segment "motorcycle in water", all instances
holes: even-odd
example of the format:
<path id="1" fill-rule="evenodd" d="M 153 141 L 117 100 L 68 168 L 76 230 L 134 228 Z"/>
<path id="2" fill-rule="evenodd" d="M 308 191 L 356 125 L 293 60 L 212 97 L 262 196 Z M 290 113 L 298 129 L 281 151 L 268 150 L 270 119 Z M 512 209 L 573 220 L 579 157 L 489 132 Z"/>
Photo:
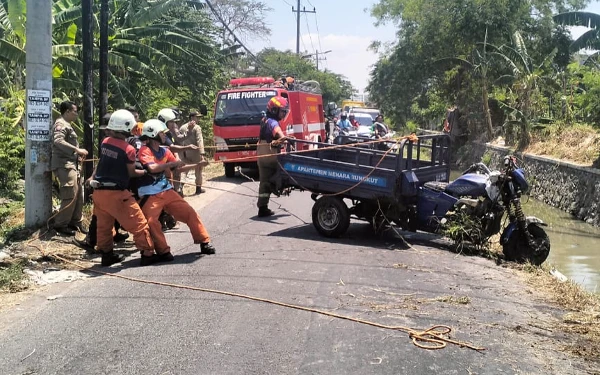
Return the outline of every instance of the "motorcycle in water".
<path id="1" fill-rule="evenodd" d="M 541 265 L 549 255 L 550 241 L 542 227 L 547 225 L 534 216 L 525 216 L 522 206 L 521 196 L 529 191 L 529 185 L 525 177 L 524 170 L 518 167 L 514 156 L 507 156 L 504 160 L 504 169 L 500 171 L 492 171 L 483 163 L 474 164 L 458 178 L 450 183 L 436 182 L 426 182 L 420 191 L 416 210 L 417 221 L 419 229 L 431 232 L 438 232 L 450 223 L 461 223 L 457 219 L 463 215 L 468 218 L 471 225 L 475 223 L 477 228 L 469 232 L 468 239 L 475 244 L 483 242 L 503 229 L 500 241 L 506 261 L 529 262 L 535 265 Z M 502 229 L 503 223 L 508 224 Z M 503 222 L 505 216 L 507 221 Z"/>

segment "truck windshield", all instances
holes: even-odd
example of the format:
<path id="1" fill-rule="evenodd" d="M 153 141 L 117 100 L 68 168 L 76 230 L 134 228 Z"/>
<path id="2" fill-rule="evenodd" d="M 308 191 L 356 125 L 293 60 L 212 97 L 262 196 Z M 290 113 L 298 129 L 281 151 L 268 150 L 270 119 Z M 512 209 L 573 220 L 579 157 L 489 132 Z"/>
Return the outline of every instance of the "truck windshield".
<path id="1" fill-rule="evenodd" d="M 276 95 L 276 92 L 271 90 L 258 90 L 256 91 L 248 91 L 228 92 L 219 94 L 217 102 L 214 121 L 216 125 L 222 126 L 241 125 L 248 125 L 259 124 L 265 110 L 268 102 L 272 97 Z"/>

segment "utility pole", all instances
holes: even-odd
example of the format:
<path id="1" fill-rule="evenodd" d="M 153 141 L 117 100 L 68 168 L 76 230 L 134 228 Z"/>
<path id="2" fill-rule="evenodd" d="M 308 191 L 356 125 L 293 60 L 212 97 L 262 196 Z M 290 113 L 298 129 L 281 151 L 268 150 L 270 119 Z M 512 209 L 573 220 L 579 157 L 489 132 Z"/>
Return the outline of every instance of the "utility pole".
<path id="1" fill-rule="evenodd" d="M 25 225 L 30 228 L 37 227 L 45 223 L 52 213 L 52 183 L 50 167 L 51 144 L 52 100 L 52 1 L 27 1 L 26 40 L 26 106 L 25 127 L 26 131 L 25 174 Z"/>
<path id="2" fill-rule="evenodd" d="M 108 30 L 109 8 L 108 0 L 101 0 L 100 15 L 100 37 L 99 46 L 100 50 L 99 61 L 99 91 L 100 95 L 99 108 L 99 121 L 102 121 L 107 112 L 108 102 Z M 100 131 L 98 131 L 98 150 L 100 150 L 101 139 L 100 138 Z"/>
<path id="3" fill-rule="evenodd" d="M 93 125 L 93 32 L 93 0 L 82 0 L 82 44 L 83 66 L 83 119 L 84 141 L 84 147 L 88 152 L 88 158 L 93 158 Z M 85 179 L 89 178 L 93 172 L 93 164 L 85 161 L 83 167 Z M 87 201 L 89 198 L 90 189 L 85 187 L 85 200 Z"/>
<path id="4" fill-rule="evenodd" d="M 331 50 L 330 50 L 323 52 L 319 52 L 318 50 L 313 54 L 311 54 L 303 55 L 302 58 L 306 58 L 310 57 L 315 56 L 316 68 L 318 72 L 319 68 L 319 61 L 323 61 L 327 59 L 319 57 L 319 55 L 324 55 L 329 53 L 333 51 Z"/>
<path id="5" fill-rule="evenodd" d="M 326 57 L 321 58 L 320 55 L 324 55 L 333 51 L 329 50 L 324 52 L 319 53 L 318 49 L 315 54 L 316 66 L 317 71 L 319 71 L 319 61 L 323 61 L 327 60 Z"/>
<path id="6" fill-rule="evenodd" d="M 300 55 L 300 17 L 301 13 L 316 13 L 316 9 L 314 7 L 312 11 L 307 11 L 305 7 L 304 6 L 302 10 L 300 9 L 301 5 L 301 0 L 297 0 L 297 9 L 296 11 L 292 5 L 292 11 L 293 13 L 297 13 L 297 28 L 296 49 L 296 53 Z"/>

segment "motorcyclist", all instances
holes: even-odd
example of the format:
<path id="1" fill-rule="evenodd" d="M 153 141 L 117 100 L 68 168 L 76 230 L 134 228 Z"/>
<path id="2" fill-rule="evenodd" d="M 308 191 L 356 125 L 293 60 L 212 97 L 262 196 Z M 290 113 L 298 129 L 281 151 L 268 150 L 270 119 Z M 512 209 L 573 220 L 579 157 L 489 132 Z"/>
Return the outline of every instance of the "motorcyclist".
<path id="1" fill-rule="evenodd" d="M 340 116 L 340 120 L 337 122 L 337 126 L 338 126 L 341 132 L 348 133 L 351 129 L 352 131 L 353 124 L 348 120 L 348 116 L 346 112 L 342 112 Z"/>
<path id="2" fill-rule="evenodd" d="M 360 123 L 355 119 L 355 115 L 354 113 L 350 113 L 349 116 L 349 120 L 352 125 L 355 129 L 358 129 L 360 127 Z"/>
<path id="3" fill-rule="evenodd" d="M 374 135 L 376 139 L 384 139 L 389 133 L 389 128 L 383 123 L 384 119 L 383 115 L 379 114 L 376 118 L 374 123 L 373 128 Z M 387 151 L 389 148 L 386 143 L 381 142 L 376 145 L 381 150 Z"/>
<path id="4" fill-rule="evenodd" d="M 275 154 L 279 153 L 279 148 L 270 144 L 275 140 L 282 140 L 285 136 L 280 126 L 279 122 L 285 118 L 289 111 L 289 104 L 287 99 L 280 96 L 275 96 L 268 101 L 267 106 L 266 115 L 261 121 L 259 140 L 257 147 L 259 175 L 259 194 L 257 204 L 259 217 L 266 217 L 275 214 L 268 206 L 270 195 L 273 191 L 273 187 L 270 181 L 271 177 L 276 173 L 278 165 Z M 272 156 L 263 156 L 265 155 L 274 155 Z"/>
<path id="5" fill-rule="evenodd" d="M 383 123 L 384 119 L 383 115 L 379 114 L 376 118 L 374 124 L 374 133 L 377 139 L 378 138 L 384 138 L 389 132 L 389 128 Z"/>

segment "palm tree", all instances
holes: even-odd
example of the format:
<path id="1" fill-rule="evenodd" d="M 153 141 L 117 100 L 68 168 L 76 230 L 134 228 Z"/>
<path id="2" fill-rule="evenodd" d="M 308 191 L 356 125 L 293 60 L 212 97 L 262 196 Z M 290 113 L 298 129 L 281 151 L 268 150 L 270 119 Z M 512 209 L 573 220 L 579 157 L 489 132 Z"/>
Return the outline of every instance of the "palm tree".
<path id="1" fill-rule="evenodd" d="M 461 57 L 450 57 L 437 60 L 436 63 L 452 62 L 459 65 L 463 68 L 474 73 L 475 76 L 479 79 L 481 86 L 482 101 L 486 125 L 487 138 L 490 139 L 493 137 L 493 127 L 489 105 L 489 97 L 488 88 L 489 84 L 488 73 L 490 69 L 492 61 L 488 53 L 488 46 L 491 46 L 487 42 L 487 29 L 483 43 L 478 43 L 482 50 L 474 49 L 472 53 L 471 61 Z"/>
<path id="2" fill-rule="evenodd" d="M 179 82 L 174 82 L 175 71 L 183 64 L 187 66 L 193 65 L 196 75 L 211 80 L 217 67 L 214 63 L 221 58 L 213 37 L 206 29 L 207 25 L 201 25 L 174 19 L 166 21 L 164 15 L 173 9 L 187 4 L 185 0 L 165 0 L 157 1 L 133 0 L 116 0 L 111 2 L 112 17 L 109 21 L 110 34 L 109 39 L 109 90 L 111 94 L 110 100 L 116 105 L 127 103 L 136 104 L 140 94 L 134 83 L 142 79 L 151 86 L 163 88 L 172 91 Z M 82 70 L 80 34 L 81 34 L 81 0 L 53 0 L 53 86 L 56 96 L 67 96 L 81 89 L 80 77 Z M 3 63 L 4 70 L 11 74 L 13 83 L 22 88 L 23 83 L 21 78 L 25 60 L 25 0 L 0 0 L 0 59 Z M 94 22 L 97 23 L 97 12 L 94 16 Z M 98 48 L 93 52 L 98 57 Z"/>
<path id="3" fill-rule="evenodd" d="M 530 132 L 532 123 L 536 121 L 542 111 L 542 107 L 546 99 L 543 94 L 544 88 L 551 87 L 557 91 L 561 90 L 552 75 L 547 73 L 557 52 L 556 47 L 551 53 L 545 57 L 541 63 L 536 65 L 529 54 L 521 34 L 517 31 L 512 36 L 512 46 L 504 45 L 499 47 L 491 46 L 492 51 L 490 55 L 497 57 L 505 64 L 510 73 L 503 75 L 496 80 L 496 84 L 503 84 L 509 92 L 512 103 L 499 102 L 500 107 L 506 111 L 508 115 L 507 125 L 518 125 L 520 129 L 519 146 L 524 147 L 530 143 Z"/>
<path id="4" fill-rule="evenodd" d="M 582 49 L 587 49 L 600 50 L 600 15 L 598 14 L 587 12 L 573 11 L 575 12 L 568 12 L 559 14 L 553 17 L 554 21 L 562 25 L 571 26 L 583 26 L 591 29 L 583 34 L 572 43 L 570 47 L 571 51 L 576 52 Z"/>

